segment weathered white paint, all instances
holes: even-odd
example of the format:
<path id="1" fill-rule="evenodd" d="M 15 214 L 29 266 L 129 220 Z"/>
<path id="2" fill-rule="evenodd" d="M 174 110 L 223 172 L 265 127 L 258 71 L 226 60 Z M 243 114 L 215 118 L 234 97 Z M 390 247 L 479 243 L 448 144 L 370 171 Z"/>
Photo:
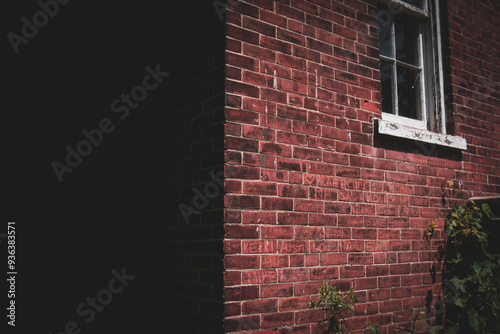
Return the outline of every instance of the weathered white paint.
<path id="1" fill-rule="evenodd" d="M 437 133 L 415 128 L 389 121 L 378 119 L 378 132 L 381 134 L 427 143 L 464 150 L 467 150 L 467 144 L 465 139 L 461 137 Z"/>

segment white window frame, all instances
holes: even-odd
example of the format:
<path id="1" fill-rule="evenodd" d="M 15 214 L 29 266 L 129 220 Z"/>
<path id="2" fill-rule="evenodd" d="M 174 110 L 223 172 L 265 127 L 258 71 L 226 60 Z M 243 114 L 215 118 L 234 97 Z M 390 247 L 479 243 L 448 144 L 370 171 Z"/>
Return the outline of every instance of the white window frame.
<path id="1" fill-rule="evenodd" d="M 400 0 L 378 0 L 387 5 L 396 6 L 415 18 L 426 20 L 427 31 L 424 32 L 421 24 L 418 33 L 417 58 L 419 63 L 415 66 L 402 63 L 396 59 L 395 40 L 395 22 L 391 20 L 390 32 L 392 53 L 391 58 L 380 54 L 380 59 L 392 64 L 392 76 L 396 77 L 396 66 L 400 65 L 412 69 L 421 69 L 415 85 L 419 84 L 420 92 L 420 119 L 414 119 L 398 115 L 398 101 L 397 84 L 393 78 L 392 82 L 393 110 L 395 114 L 386 113 L 382 112 L 382 118 L 378 127 L 379 133 L 461 149 L 467 149 L 465 138 L 447 135 L 446 130 L 446 121 L 444 91 L 441 32 L 440 23 L 439 0 L 422 0 L 423 8 L 419 8 Z M 432 12 L 429 7 L 430 1 L 432 5 Z M 400 131 L 393 131 L 396 127 Z"/>

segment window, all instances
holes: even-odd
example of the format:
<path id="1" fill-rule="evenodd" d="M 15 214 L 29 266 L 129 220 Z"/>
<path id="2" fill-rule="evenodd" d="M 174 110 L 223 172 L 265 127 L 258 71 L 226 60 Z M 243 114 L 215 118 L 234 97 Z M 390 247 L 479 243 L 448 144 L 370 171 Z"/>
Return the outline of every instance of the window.
<path id="1" fill-rule="evenodd" d="M 382 88 L 382 126 L 379 122 L 379 130 L 386 131 L 396 130 L 392 135 L 465 149 L 465 139 L 446 135 L 446 129 L 442 69 L 439 11 L 439 0 L 381 0 L 378 4 L 379 41 L 380 59 L 380 69 Z M 406 134 L 409 130 L 413 134 Z"/>

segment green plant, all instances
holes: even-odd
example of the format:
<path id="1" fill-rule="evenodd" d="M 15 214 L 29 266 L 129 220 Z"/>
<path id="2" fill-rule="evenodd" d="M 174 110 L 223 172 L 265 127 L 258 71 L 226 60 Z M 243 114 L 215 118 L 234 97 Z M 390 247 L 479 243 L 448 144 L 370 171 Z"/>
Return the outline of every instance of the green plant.
<path id="1" fill-rule="evenodd" d="M 400 326 L 396 326 L 395 331 L 399 333 L 401 330 L 404 333 L 415 334 L 419 332 L 418 325 L 420 325 L 425 332 L 432 334 L 436 334 L 441 327 L 442 326 L 436 325 L 432 326 L 428 323 L 432 320 L 425 316 L 425 312 L 417 308 L 411 308 L 409 318 L 409 322 L 407 327 Z M 399 315 L 398 317 L 404 317 Z"/>
<path id="2" fill-rule="evenodd" d="M 429 244 L 433 236 L 435 230 L 436 224 L 435 222 L 431 222 L 427 228 L 425 229 L 424 234 L 424 238 Z"/>
<path id="3" fill-rule="evenodd" d="M 369 322 L 369 327 L 368 327 L 372 332 L 372 334 L 381 334 L 380 330 L 381 326 L 381 325 L 376 324 L 370 321 Z"/>
<path id="4" fill-rule="evenodd" d="M 343 293 L 335 286 L 330 286 L 327 282 L 319 288 L 318 302 L 310 300 L 309 304 L 309 308 L 320 309 L 324 312 L 326 318 L 318 322 L 318 324 L 325 322 L 327 322 L 327 327 L 324 334 L 341 333 L 346 333 L 347 329 L 345 325 L 345 320 L 343 316 L 345 312 L 354 312 L 354 305 L 359 301 L 359 297 L 355 294 L 353 288 Z"/>
<path id="5" fill-rule="evenodd" d="M 483 204 L 480 208 L 474 201 L 469 201 L 461 206 L 455 206 L 448 214 L 445 221 L 445 230 L 447 238 L 445 269 L 443 273 L 444 282 L 451 288 L 444 296 L 447 307 L 446 333 L 500 333 L 500 272 L 500 255 L 488 253 L 488 234 L 483 231 L 483 222 L 487 216 L 490 220 L 499 220 L 492 215 L 489 205 Z"/>

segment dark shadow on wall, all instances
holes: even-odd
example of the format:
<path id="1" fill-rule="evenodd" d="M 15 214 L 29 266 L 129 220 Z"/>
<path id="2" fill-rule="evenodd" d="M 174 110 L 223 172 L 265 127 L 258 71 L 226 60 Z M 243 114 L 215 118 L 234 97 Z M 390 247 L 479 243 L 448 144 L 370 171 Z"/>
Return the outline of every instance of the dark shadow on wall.
<path id="1" fill-rule="evenodd" d="M 223 119 L 224 97 L 224 25 L 212 7 L 205 6 L 213 14 L 203 19 L 188 17 L 182 25 L 182 39 L 177 40 L 177 47 L 171 58 L 165 61 L 171 73 L 159 108 L 150 114 L 141 132 L 146 135 L 144 147 L 148 162 L 145 166 L 142 191 L 143 208 L 139 231 L 143 244 L 144 273 L 147 278 L 146 297 L 154 306 L 156 327 L 164 332 L 195 333 L 222 333 L 223 235 Z"/>
<path id="2" fill-rule="evenodd" d="M 4 38 L 2 66 L 6 92 L 3 101 L 4 113 L 4 192 L 8 197 L 3 206 L 6 214 L 0 227 L 0 234 L 6 233 L 6 221 L 17 221 L 19 246 L 16 253 L 19 266 L 17 302 L 18 320 L 15 330 L 21 332 L 61 333 L 71 321 L 84 333 L 221 333 L 222 322 L 222 188 L 210 186 L 210 172 L 219 173 L 223 165 L 224 25 L 210 0 L 199 2 L 188 1 L 171 3 L 146 0 L 140 2 L 106 1 L 66 1 L 48 21 L 19 46 L 19 52 L 15 53 L 8 39 Z M 61 182 L 50 165 L 55 161 L 64 164 L 68 146 L 77 151 L 77 145 L 87 139 L 82 132 L 95 130 L 102 119 L 109 119 L 114 127 L 113 132 L 105 135 L 71 172 L 64 172 Z M 44 18 L 40 3 L 55 6 L 62 1 L 10 2 L 1 14 L 4 31 L 22 35 L 24 18 L 32 22 L 34 14 Z M 143 86 L 148 66 L 170 74 L 142 100 L 138 87 Z M 134 277 L 125 288 L 106 300 L 114 270 Z M 140 101 L 136 107 L 129 107 L 129 116 L 111 109 L 112 102 L 134 92 Z M 197 193 L 194 189 L 201 191 L 198 214 L 192 214 L 187 225 L 177 206 L 182 203 L 192 207 Z M 91 318 L 89 305 L 85 305 L 86 315 L 78 314 L 77 307 L 91 298 L 100 298 L 103 305 Z M 0 333 L 11 332 L 5 321 L 0 326 Z M 204 201 L 205 186 L 210 197 L 219 190 L 219 195 Z M 0 240 L 1 253 L 6 255 L 6 243 Z M 0 287 L 5 292 L 5 270 Z"/>

